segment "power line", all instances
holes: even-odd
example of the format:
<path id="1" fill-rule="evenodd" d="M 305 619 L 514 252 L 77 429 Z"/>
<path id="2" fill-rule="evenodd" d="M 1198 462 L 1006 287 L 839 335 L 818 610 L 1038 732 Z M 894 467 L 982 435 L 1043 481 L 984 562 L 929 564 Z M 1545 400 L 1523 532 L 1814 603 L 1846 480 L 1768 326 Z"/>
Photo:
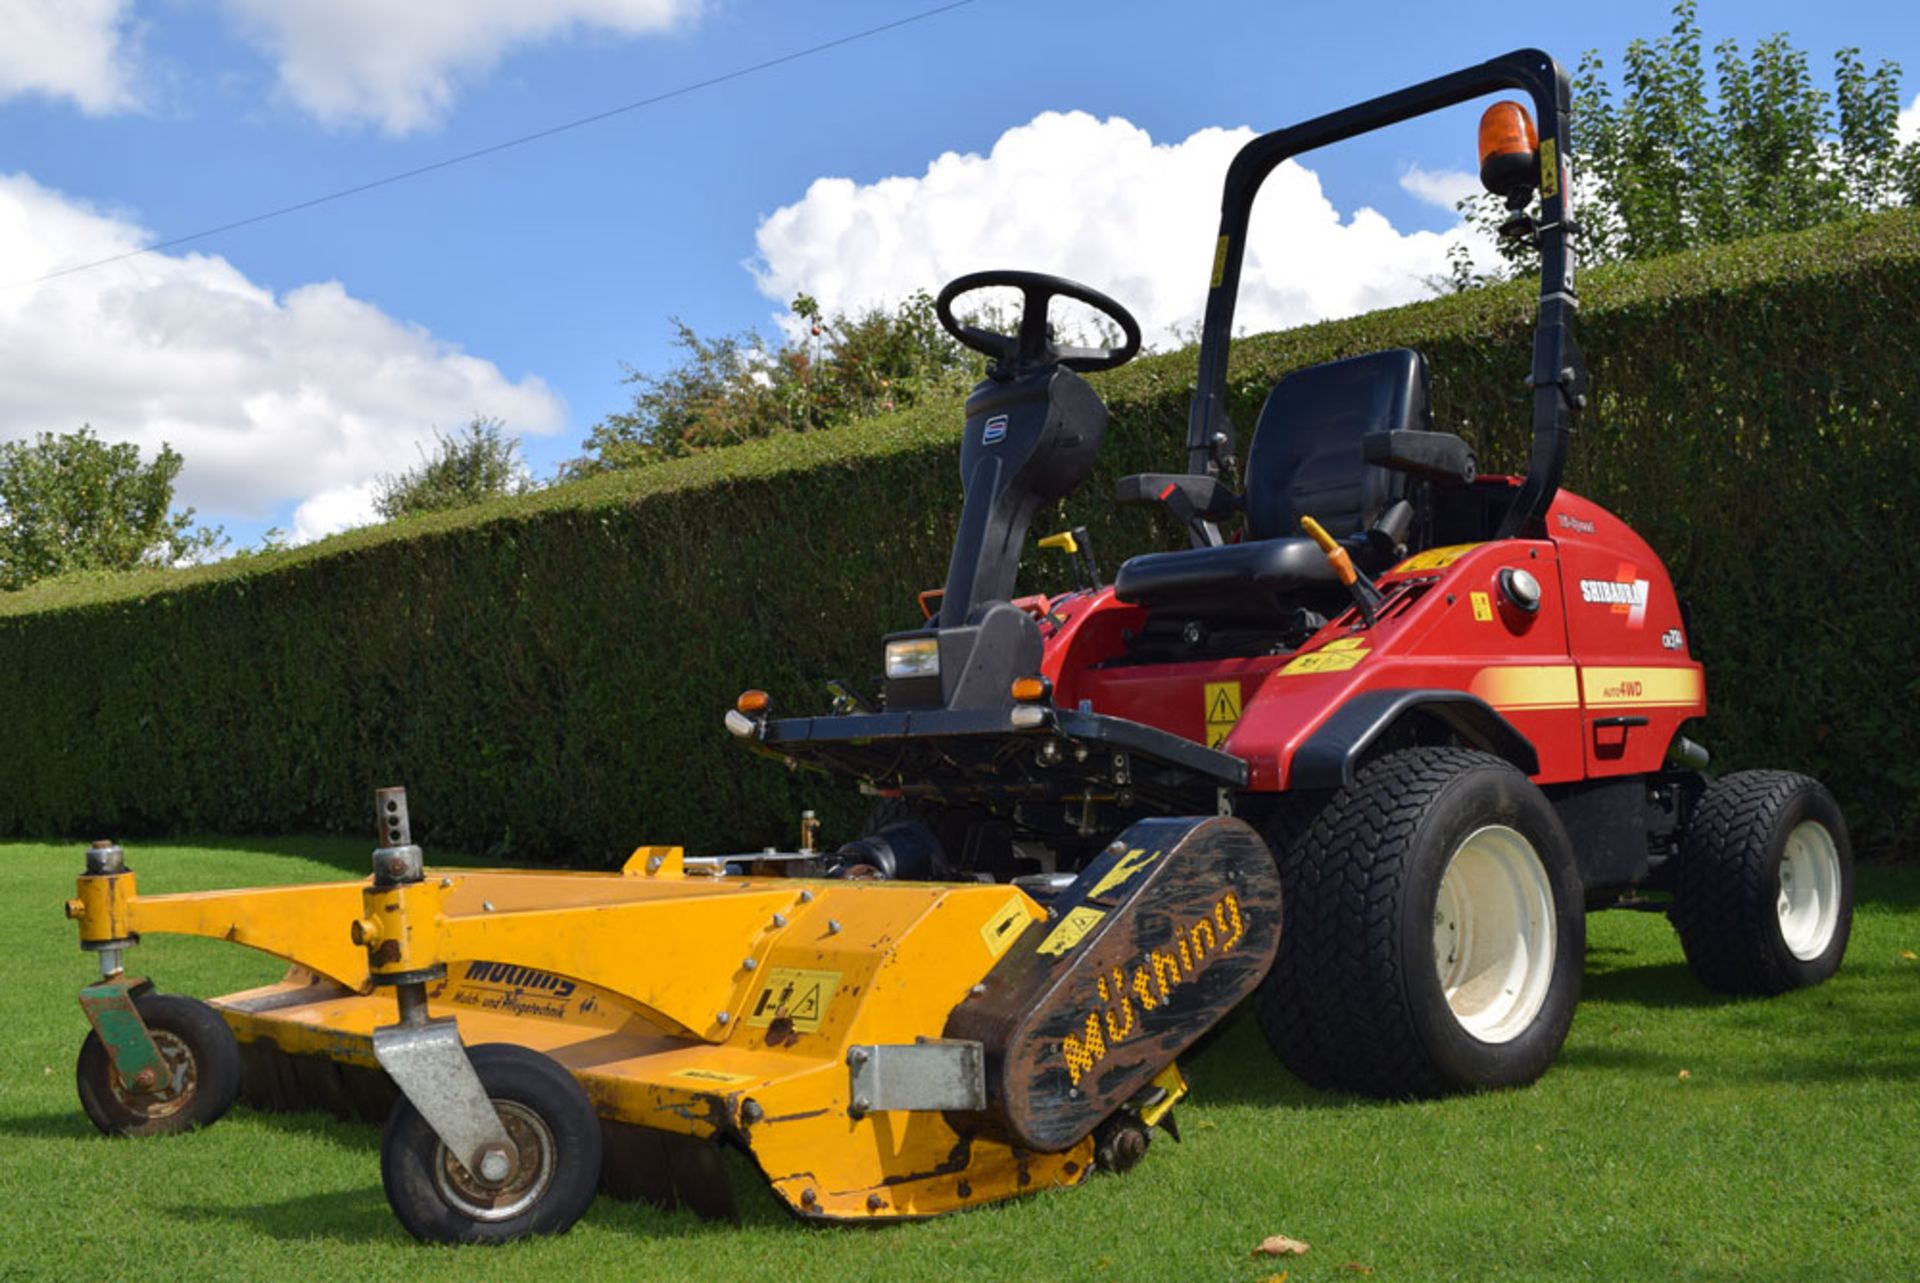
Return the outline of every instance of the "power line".
<path id="1" fill-rule="evenodd" d="M 2 291 L 41 283 L 175 247 L 378 189 L 548 138 L 754 74 L 929 19 L 970 4 L 973 0 L 951 0 L 933 8 L 603 111 L 346 188 L 118 254 L 57 269 L 41 276 L 0 286 Z"/>

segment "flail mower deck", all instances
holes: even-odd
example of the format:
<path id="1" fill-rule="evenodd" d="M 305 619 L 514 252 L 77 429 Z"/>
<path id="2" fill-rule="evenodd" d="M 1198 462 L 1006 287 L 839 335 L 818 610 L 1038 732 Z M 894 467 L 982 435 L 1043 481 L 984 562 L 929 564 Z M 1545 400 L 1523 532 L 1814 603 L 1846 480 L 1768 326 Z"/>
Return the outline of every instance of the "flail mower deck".
<path id="1" fill-rule="evenodd" d="M 1832 975 L 1848 944 L 1853 876 L 1844 819 L 1817 781 L 1775 770 L 1708 777 L 1706 751 L 1682 732 L 1707 709 L 1691 624 L 1657 555 L 1620 518 L 1559 487 L 1570 433 L 1590 397 L 1575 322 L 1566 76 L 1548 56 L 1528 49 L 1251 140 L 1228 169 L 1182 472 L 1124 478 L 1117 499 L 1162 508 L 1193 546 L 1130 558 L 1107 584 L 1079 530 L 1040 541 L 1075 558 L 1076 591 L 1016 597 L 1017 570 L 1033 517 L 1090 476 L 1108 415 L 1081 373 L 1121 365 L 1139 350 L 1139 327 L 1121 305 L 1087 287 L 1030 272 L 983 272 L 948 284 L 935 308 L 953 337 L 992 358 L 965 409 L 962 513 L 937 614 L 884 642 L 884 679 L 870 697 L 836 682 L 829 713 L 776 719 L 764 693 L 742 694 L 725 725 L 755 752 L 842 779 L 879 798 L 865 834 L 839 846 L 727 859 L 644 846 L 614 875 L 425 869 L 399 789 L 376 795 L 380 839 L 369 882 L 144 897 L 118 846 L 96 844 L 69 910 L 103 977 L 80 996 L 92 1026 L 76 1070 L 83 1107 L 106 1133 L 178 1131 L 213 1121 L 236 1099 L 385 1118 L 382 1182 L 401 1223 L 423 1240 L 495 1242 L 572 1225 L 599 1189 L 722 1211 L 718 1144 L 745 1150 L 796 1213 L 836 1221 L 930 1216 L 1131 1167 L 1187 1089 L 1176 1059 L 1245 999 L 1285 1066 L 1315 1085 L 1396 1098 L 1524 1085 L 1551 1066 L 1578 1004 L 1587 909 L 1628 906 L 1669 913 L 1697 978 L 1726 993 L 1780 993 Z M 1503 230 L 1538 247 L 1541 282 L 1530 374 L 1533 440 L 1525 476 L 1483 475 L 1466 440 L 1433 426 L 1426 359 L 1402 348 L 1293 371 L 1271 391 L 1242 459 L 1227 415 L 1227 357 L 1251 207 L 1264 178 L 1298 153 L 1509 88 L 1532 101 L 1495 103 L 1481 120 L 1481 178 L 1512 212 Z M 292 964 L 282 983 L 205 1002 L 157 993 L 122 970 L 125 950 L 155 931 L 209 936 L 267 951 Z M 1106 313 L 1125 341 L 1102 350 L 1057 345 L 1047 307 L 1062 295 Z M 955 317 L 954 300 L 987 285 L 1023 293 L 1018 334 L 991 334 Z"/>

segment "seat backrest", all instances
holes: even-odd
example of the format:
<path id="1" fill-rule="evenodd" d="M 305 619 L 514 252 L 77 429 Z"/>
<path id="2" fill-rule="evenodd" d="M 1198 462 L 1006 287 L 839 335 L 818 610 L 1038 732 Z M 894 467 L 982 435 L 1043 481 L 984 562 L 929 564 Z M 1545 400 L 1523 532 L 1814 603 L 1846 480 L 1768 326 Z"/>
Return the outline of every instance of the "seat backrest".
<path id="1" fill-rule="evenodd" d="M 1247 458 L 1246 497 L 1248 538 L 1263 539 L 1300 534 L 1299 517 L 1309 514 L 1337 538 L 1367 529 L 1385 506 L 1406 494 L 1407 474 L 1363 462 L 1361 438 L 1369 433 L 1397 430 L 1431 430 L 1428 365 L 1422 354 L 1404 347 L 1303 368 L 1283 377 L 1267 398 L 1255 427 Z"/>

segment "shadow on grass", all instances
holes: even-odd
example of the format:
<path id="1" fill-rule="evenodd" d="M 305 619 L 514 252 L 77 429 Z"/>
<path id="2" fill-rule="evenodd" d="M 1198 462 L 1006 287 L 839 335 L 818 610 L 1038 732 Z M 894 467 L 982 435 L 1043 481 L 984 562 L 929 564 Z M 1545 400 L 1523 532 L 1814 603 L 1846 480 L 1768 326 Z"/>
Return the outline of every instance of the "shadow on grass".
<path id="1" fill-rule="evenodd" d="M 24 1139 L 84 1140 L 90 1138 L 105 1139 L 87 1118 L 76 1102 L 71 1112 L 59 1112 L 33 1116 L 0 1116 L 0 1136 Z"/>
<path id="2" fill-rule="evenodd" d="M 1582 1000 L 1629 1004 L 1652 1009 L 1696 1008 L 1704 1009 L 1724 1006 L 1736 1000 L 1707 990 L 1694 979 L 1684 963 L 1666 963 L 1637 966 L 1594 966 L 1595 956 L 1601 950 L 1590 950 L 1588 971 L 1583 981 Z M 1607 950 L 1616 953 L 1631 955 L 1631 950 Z"/>
<path id="3" fill-rule="evenodd" d="M 370 1182 L 366 1187 L 296 1196 L 275 1202 L 241 1205 L 179 1205 L 171 1209 L 172 1214 L 185 1221 L 218 1222 L 244 1227 L 284 1241 L 381 1242 L 403 1243 L 411 1241 L 392 1213 L 379 1183 L 377 1169 L 369 1169 Z"/>

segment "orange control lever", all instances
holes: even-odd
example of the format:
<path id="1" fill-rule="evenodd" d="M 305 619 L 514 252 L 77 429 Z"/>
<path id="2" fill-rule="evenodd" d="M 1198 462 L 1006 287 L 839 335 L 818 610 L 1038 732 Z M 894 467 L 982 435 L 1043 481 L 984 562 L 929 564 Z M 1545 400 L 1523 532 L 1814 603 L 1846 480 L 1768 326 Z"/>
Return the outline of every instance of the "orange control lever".
<path id="1" fill-rule="evenodd" d="M 1375 625 L 1375 609 L 1383 597 L 1370 580 L 1355 566 L 1347 549 L 1340 544 L 1311 516 L 1302 516 L 1300 520 L 1301 529 L 1322 549 L 1340 582 L 1349 589 L 1358 610 L 1369 627 Z"/>

